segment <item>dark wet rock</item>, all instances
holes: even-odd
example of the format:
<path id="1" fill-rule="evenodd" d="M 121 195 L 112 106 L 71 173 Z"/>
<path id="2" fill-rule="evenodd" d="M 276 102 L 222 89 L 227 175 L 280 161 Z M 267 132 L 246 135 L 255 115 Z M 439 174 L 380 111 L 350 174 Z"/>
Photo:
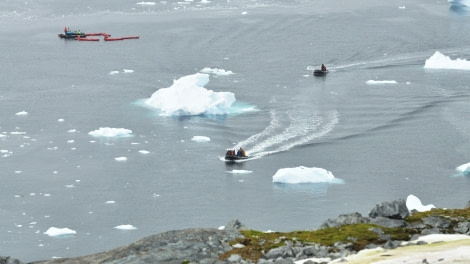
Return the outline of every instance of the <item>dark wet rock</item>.
<path id="1" fill-rule="evenodd" d="M 378 204 L 369 212 L 368 216 L 371 218 L 383 217 L 393 219 L 404 220 L 408 215 L 409 217 L 409 211 L 406 205 L 406 203 L 404 199 L 399 199 L 392 202 L 383 202 Z"/>

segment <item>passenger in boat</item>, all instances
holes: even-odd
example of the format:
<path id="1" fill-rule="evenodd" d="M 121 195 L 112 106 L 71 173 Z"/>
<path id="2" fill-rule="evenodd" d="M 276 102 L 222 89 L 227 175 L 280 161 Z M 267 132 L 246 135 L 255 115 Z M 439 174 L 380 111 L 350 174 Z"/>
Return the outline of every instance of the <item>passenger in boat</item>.
<path id="1" fill-rule="evenodd" d="M 321 70 L 323 71 L 327 71 L 327 69 L 325 65 L 323 63 L 321 66 Z"/>
<path id="2" fill-rule="evenodd" d="M 67 33 L 67 27 L 64 27 L 64 33 Z"/>
<path id="3" fill-rule="evenodd" d="M 245 150 L 244 150 L 241 146 L 237 152 L 237 156 L 242 156 L 242 157 L 246 156 Z"/>

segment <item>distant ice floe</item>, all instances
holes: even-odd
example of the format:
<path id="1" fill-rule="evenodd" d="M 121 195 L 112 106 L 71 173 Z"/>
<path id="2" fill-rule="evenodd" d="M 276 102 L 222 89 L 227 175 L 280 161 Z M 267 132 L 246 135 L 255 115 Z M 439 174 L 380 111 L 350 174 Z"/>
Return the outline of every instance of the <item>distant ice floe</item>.
<path id="1" fill-rule="evenodd" d="M 149 106 L 160 110 L 160 115 L 165 116 L 185 116 L 208 115 L 224 115 L 229 113 L 229 109 L 236 100 L 234 94 L 230 92 L 215 92 L 204 87 L 209 81 L 209 75 L 204 73 L 196 73 L 196 74 L 184 76 L 174 81 L 172 86 L 160 89 L 153 93 L 151 97 L 145 100 L 145 104 Z"/>
<path id="2" fill-rule="evenodd" d="M 366 84 L 368 85 L 372 85 L 389 84 L 396 84 L 398 83 L 394 80 L 381 80 L 377 81 L 373 80 L 370 80 L 366 81 Z"/>
<path id="3" fill-rule="evenodd" d="M 135 4 L 139 5 L 143 5 L 141 6 L 146 5 L 156 5 L 156 2 L 139 2 Z"/>
<path id="4" fill-rule="evenodd" d="M 210 140 L 210 138 L 205 136 L 193 136 L 191 140 L 197 142 L 209 142 Z"/>
<path id="5" fill-rule="evenodd" d="M 230 171 L 227 171 L 227 173 L 238 174 L 248 174 L 253 172 L 254 171 L 244 170 L 234 170 Z"/>
<path id="6" fill-rule="evenodd" d="M 322 168 L 312 167 L 310 168 L 301 166 L 294 168 L 284 168 L 277 171 L 273 177 L 273 183 L 286 183 L 290 184 L 311 183 L 343 183 L 343 180 L 337 178 L 329 171 Z"/>
<path id="7" fill-rule="evenodd" d="M 61 228 L 51 227 L 43 234 L 45 234 L 49 236 L 56 237 L 60 236 L 75 235 L 76 233 L 77 232 L 68 228 Z"/>
<path id="8" fill-rule="evenodd" d="M 135 70 L 128 69 L 124 69 L 123 68 L 122 73 L 133 73 L 134 71 Z M 115 75 L 121 73 L 120 71 L 114 70 L 115 71 L 111 71 L 107 74 L 111 75 Z"/>
<path id="9" fill-rule="evenodd" d="M 125 225 L 121 225 L 113 227 L 116 229 L 123 230 L 136 230 L 138 229 L 134 226 L 129 224 Z"/>
<path id="10" fill-rule="evenodd" d="M 456 58 L 458 59 L 453 60 L 448 56 L 446 56 L 438 51 L 436 51 L 430 58 L 425 61 L 425 63 L 424 68 L 429 69 L 444 69 L 465 70 L 470 70 L 470 61 L 464 60 L 466 59 L 462 59 Z"/>
<path id="11" fill-rule="evenodd" d="M 94 137 L 109 137 L 107 138 L 114 137 L 132 137 L 132 130 L 123 128 L 100 127 L 98 130 L 90 131 L 88 134 Z"/>
<path id="12" fill-rule="evenodd" d="M 432 208 L 436 208 L 435 206 L 431 204 L 424 206 L 419 198 L 411 194 L 407 197 L 406 204 L 406 205 L 409 211 L 415 210 L 419 212 L 422 212 L 431 210 Z"/>
<path id="13" fill-rule="evenodd" d="M 16 115 L 21 116 L 29 115 L 28 114 L 28 112 L 24 111 L 19 111 L 21 112 L 17 112 Z"/>
<path id="14" fill-rule="evenodd" d="M 123 162 L 127 161 L 127 157 L 116 157 L 115 160 L 119 162 Z"/>
<path id="15" fill-rule="evenodd" d="M 207 67 L 200 70 L 201 73 L 205 73 L 210 74 L 219 75 L 223 76 L 235 74 L 231 71 L 227 71 L 223 69 L 213 68 L 207 68 Z"/>

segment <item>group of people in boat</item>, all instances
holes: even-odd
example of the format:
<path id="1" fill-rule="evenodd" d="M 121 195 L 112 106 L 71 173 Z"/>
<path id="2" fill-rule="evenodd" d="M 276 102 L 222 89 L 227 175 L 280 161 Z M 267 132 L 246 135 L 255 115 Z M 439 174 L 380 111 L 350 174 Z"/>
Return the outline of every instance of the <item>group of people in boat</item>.
<path id="1" fill-rule="evenodd" d="M 73 34 L 81 35 L 82 33 L 80 30 L 76 31 L 71 31 L 70 28 L 66 27 L 64 27 L 64 33 L 66 34 L 70 34 L 68 35 Z"/>
<path id="2" fill-rule="evenodd" d="M 229 150 L 226 152 L 226 156 L 235 156 L 246 157 L 246 153 L 244 149 L 241 146 L 237 151 L 233 150 Z"/>

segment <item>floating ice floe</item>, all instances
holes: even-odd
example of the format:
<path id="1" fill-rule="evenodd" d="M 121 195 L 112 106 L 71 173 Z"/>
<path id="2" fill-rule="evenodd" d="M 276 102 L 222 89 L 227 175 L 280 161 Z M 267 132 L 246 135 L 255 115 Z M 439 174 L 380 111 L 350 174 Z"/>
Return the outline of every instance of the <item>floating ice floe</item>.
<path id="1" fill-rule="evenodd" d="M 435 208 L 435 206 L 431 204 L 424 206 L 419 198 L 411 194 L 407 197 L 406 204 L 406 205 L 409 211 L 415 210 L 419 212 L 422 212 L 432 210 L 430 209 Z"/>
<path id="2" fill-rule="evenodd" d="M 153 93 L 151 97 L 145 100 L 145 104 L 149 106 L 160 110 L 160 115 L 165 116 L 184 116 L 207 115 L 223 115 L 229 113 L 229 109 L 236 100 L 234 94 L 230 92 L 214 92 L 203 87 L 209 83 L 209 74 L 197 73 L 196 74 L 185 76 L 173 81 L 172 86 L 160 89 Z"/>
<path id="3" fill-rule="evenodd" d="M 150 152 L 146 150 L 139 150 L 139 153 L 144 154 L 149 154 Z"/>
<path id="4" fill-rule="evenodd" d="M 113 201 L 107 201 L 104 203 L 109 204 L 114 204 L 117 202 Z"/>
<path id="5" fill-rule="evenodd" d="M 107 74 L 111 75 L 119 74 L 119 71 L 112 71 Z"/>
<path id="6" fill-rule="evenodd" d="M 227 171 L 227 173 L 238 174 L 248 174 L 253 172 L 254 171 L 244 170 L 234 170 L 230 171 Z"/>
<path id="7" fill-rule="evenodd" d="M 55 237 L 59 236 L 74 235 L 76 234 L 76 231 L 72 230 L 68 228 L 62 228 L 50 227 L 44 234 L 48 235 L 49 236 Z"/>
<path id="8" fill-rule="evenodd" d="M 290 184 L 309 183 L 344 183 L 341 179 L 336 178 L 331 172 L 322 168 L 313 167 L 311 168 L 302 166 L 294 168 L 284 168 L 277 171 L 273 177 L 273 183 L 286 183 Z"/>
<path id="9" fill-rule="evenodd" d="M 127 69 L 123 69 L 123 73 L 133 73 L 134 71 L 135 70 Z"/>
<path id="10" fill-rule="evenodd" d="M 98 130 L 90 131 L 88 134 L 94 137 L 131 137 L 132 135 L 132 130 L 127 129 L 123 128 L 114 128 L 104 127 L 100 127 Z"/>
<path id="11" fill-rule="evenodd" d="M 121 225 L 113 227 L 116 229 L 125 230 L 137 230 L 137 228 L 132 225 L 128 224 L 126 225 Z"/>
<path id="12" fill-rule="evenodd" d="M 466 163 L 466 164 L 461 165 L 456 168 L 456 170 L 462 173 L 470 173 L 470 163 Z"/>
<path id="13" fill-rule="evenodd" d="M 470 61 L 464 60 L 466 59 L 462 59 L 456 58 L 458 59 L 453 60 L 448 56 L 446 56 L 438 51 L 436 51 L 430 58 L 425 61 L 425 63 L 424 68 L 431 69 L 445 69 L 466 70 L 470 70 Z"/>
<path id="14" fill-rule="evenodd" d="M 210 140 L 210 138 L 205 136 L 193 136 L 191 140 L 193 141 L 200 142 L 209 142 Z"/>
<path id="15" fill-rule="evenodd" d="M 135 4 L 139 5 L 143 5 L 141 6 L 146 5 L 156 5 L 156 2 L 139 2 Z"/>
<path id="16" fill-rule="evenodd" d="M 115 160 L 120 162 L 124 162 L 127 161 L 127 157 L 116 157 Z"/>
<path id="17" fill-rule="evenodd" d="M 394 80 L 379 80 L 377 81 L 373 80 L 369 80 L 365 82 L 367 83 L 365 84 L 369 85 L 386 84 L 396 84 L 398 83 Z"/>
<path id="18" fill-rule="evenodd" d="M 28 115 L 28 112 L 24 111 L 19 111 L 21 112 L 17 112 L 16 115 L 21 116 Z"/>
<path id="19" fill-rule="evenodd" d="M 208 68 L 206 67 L 199 71 L 202 73 L 212 74 L 217 75 L 223 76 L 235 74 L 231 71 L 227 71 L 223 69 L 213 68 Z"/>

